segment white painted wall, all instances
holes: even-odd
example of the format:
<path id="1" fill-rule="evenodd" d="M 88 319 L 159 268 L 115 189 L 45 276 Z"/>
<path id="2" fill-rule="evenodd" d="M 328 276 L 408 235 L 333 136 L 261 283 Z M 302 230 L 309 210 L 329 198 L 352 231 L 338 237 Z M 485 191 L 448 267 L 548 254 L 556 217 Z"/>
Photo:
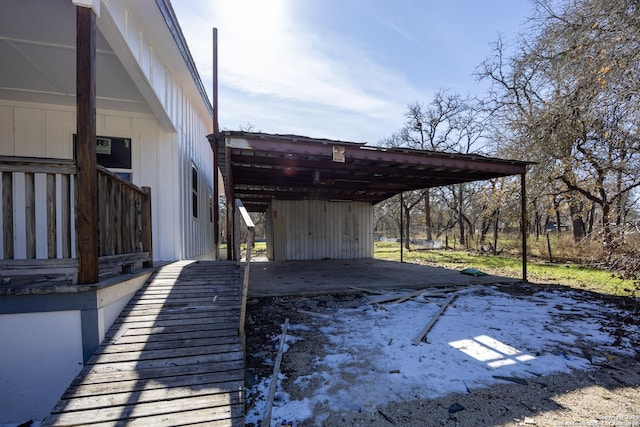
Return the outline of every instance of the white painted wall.
<path id="1" fill-rule="evenodd" d="M 83 358 L 80 315 L 80 311 L 64 311 L 60 312 L 0 315 L 0 388 L 3 392 L 0 401 L 0 423 L 20 423 L 30 420 L 42 419 L 47 415 L 76 375 L 81 371 Z"/>
<path id="2" fill-rule="evenodd" d="M 152 274 L 150 271 L 146 273 L 137 275 L 126 281 L 120 281 L 117 285 L 105 287 L 96 291 L 96 302 L 98 310 L 99 325 L 98 323 L 99 342 L 103 341 L 106 333 L 128 303 L 134 296 L 137 291 L 145 284 Z"/>
<path id="3" fill-rule="evenodd" d="M 6 391 L 0 399 L 0 425 L 41 419 L 47 416 L 62 394 L 83 367 L 83 344 L 81 314 L 79 310 L 8 314 L 0 315 L 0 390 Z M 135 276 L 128 280 L 100 289 L 94 294 L 98 318 L 99 342 L 103 341 L 106 333 L 129 301 L 151 276 L 151 272 Z"/>
<path id="4" fill-rule="evenodd" d="M 373 207 L 370 203 L 358 202 L 334 202 L 315 200 L 291 201 L 273 200 L 269 212 L 268 243 L 271 247 L 270 253 L 276 261 L 291 260 L 314 260 L 327 258 L 338 259 L 373 258 Z"/>
<path id="5" fill-rule="evenodd" d="M 201 258 L 213 255 L 213 224 L 208 214 L 213 183 L 213 162 L 211 149 L 206 138 L 212 131 L 212 117 L 176 45 L 168 31 L 157 24 L 162 19 L 157 9 L 150 9 L 140 2 L 113 0 L 105 3 L 102 11 L 104 15 L 98 23 L 99 28 L 126 68 L 136 70 L 131 75 L 150 105 L 162 127 L 176 130 L 172 134 L 176 146 L 170 150 L 156 153 L 157 156 L 168 156 L 175 161 L 172 179 L 177 188 L 174 192 L 174 210 L 171 216 L 181 232 L 175 236 L 174 259 Z M 198 169 L 198 217 L 194 217 L 191 207 L 191 175 L 192 164 Z M 169 188 L 168 182 L 158 188 Z M 164 159 L 157 158 L 165 167 Z M 162 211 L 163 216 L 168 211 Z"/>
<path id="6" fill-rule="evenodd" d="M 178 127 L 179 133 L 164 130 L 153 115 L 102 110 L 97 111 L 97 135 L 132 138 L 132 180 L 135 185 L 152 187 L 153 248 L 155 260 L 167 261 L 209 255 L 213 250 L 213 225 L 209 217 L 209 199 L 211 195 L 213 162 L 211 149 L 206 138 L 208 130 L 187 102 L 182 102 L 183 116 L 186 120 L 185 125 Z M 0 155 L 15 156 L 73 158 L 73 135 L 75 131 L 75 109 L 69 107 L 0 100 Z M 193 163 L 199 170 L 199 217 L 195 220 L 191 213 L 191 167 Z M 16 210 L 14 214 L 16 230 L 24 230 L 24 215 Z M 17 210 L 23 185 L 18 178 L 14 184 Z M 24 257 L 24 243 L 16 242 L 17 257 Z M 46 247 L 38 249 L 38 257 L 46 256 Z M 36 182 L 36 187 L 44 191 L 44 187 Z M 39 215 L 37 221 L 43 222 Z"/>
<path id="7" fill-rule="evenodd" d="M 211 256 L 213 252 L 213 225 L 209 217 L 209 200 L 212 194 L 213 176 L 212 152 L 206 137 L 213 129 L 210 107 L 203 97 L 154 1 L 109 0 L 101 2 L 101 13 L 97 21 L 98 30 L 112 49 L 113 54 L 126 70 L 131 81 L 123 82 L 129 85 L 133 82 L 148 106 L 128 105 L 132 111 L 152 111 L 152 115 L 115 110 L 112 106 L 117 104 L 106 98 L 98 98 L 97 135 L 133 138 L 133 182 L 138 185 L 152 187 L 153 250 L 155 260 L 169 261 L 179 259 Z M 75 107 L 0 100 L 0 155 L 36 157 L 73 158 L 71 138 L 75 130 Z M 193 218 L 191 206 L 191 164 L 198 168 L 198 219 Z M 103 77 L 102 83 L 116 87 L 118 83 Z"/>

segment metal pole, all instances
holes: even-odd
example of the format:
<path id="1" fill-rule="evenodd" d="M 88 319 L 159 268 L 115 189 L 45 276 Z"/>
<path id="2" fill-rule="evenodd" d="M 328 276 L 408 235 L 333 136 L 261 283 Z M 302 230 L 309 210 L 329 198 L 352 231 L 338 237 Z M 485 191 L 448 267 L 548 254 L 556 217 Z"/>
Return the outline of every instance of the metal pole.
<path id="1" fill-rule="evenodd" d="M 527 224 L 526 201 L 526 172 L 521 174 L 521 222 L 522 244 L 522 280 L 526 282 L 527 280 Z"/>
<path id="2" fill-rule="evenodd" d="M 403 237 L 404 231 L 403 210 L 403 194 L 401 191 L 400 196 L 400 262 L 403 263 L 403 248 L 404 244 Z"/>
<path id="3" fill-rule="evenodd" d="M 213 86 L 212 90 L 213 102 L 213 139 L 210 143 L 213 150 L 213 212 L 214 234 L 213 238 L 214 252 L 214 260 L 220 260 L 220 211 L 219 188 L 220 185 L 218 177 L 219 163 L 219 151 L 217 138 L 219 130 L 218 116 L 218 41 L 217 28 L 213 28 L 212 40 L 213 46 Z"/>

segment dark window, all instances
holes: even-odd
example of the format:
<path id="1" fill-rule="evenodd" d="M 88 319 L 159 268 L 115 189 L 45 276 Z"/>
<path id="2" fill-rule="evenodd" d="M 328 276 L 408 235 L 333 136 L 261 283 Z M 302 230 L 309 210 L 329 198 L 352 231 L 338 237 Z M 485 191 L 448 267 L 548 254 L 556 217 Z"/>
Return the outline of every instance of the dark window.
<path id="1" fill-rule="evenodd" d="M 198 218 L 198 172 L 196 167 L 192 164 L 192 213 L 194 218 Z"/>
<path id="2" fill-rule="evenodd" d="M 131 146 L 131 138 L 127 138 L 103 136 L 96 136 L 96 159 L 98 164 L 104 167 L 111 169 L 124 179 L 131 181 L 131 169 L 132 165 Z M 73 140 L 74 158 L 76 158 L 76 147 L 77 135 L 73 134 Z"/>
<path id="3" fill-rule="evenodd" d="M 104 167 L 116 169 L 131 169 L 131 138 L 115 138 L 98 136 L 96 150 L 97 158 L 97 162 Z"/>

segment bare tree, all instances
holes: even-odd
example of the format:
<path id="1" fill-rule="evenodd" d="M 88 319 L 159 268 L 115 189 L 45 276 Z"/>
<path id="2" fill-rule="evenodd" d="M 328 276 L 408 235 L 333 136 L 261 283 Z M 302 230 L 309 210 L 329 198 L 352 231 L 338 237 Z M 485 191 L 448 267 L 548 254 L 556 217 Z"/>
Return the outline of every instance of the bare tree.
<path id="1" fill-rule="evenodd" d="M 446 152 L 469 153 L 477 150 L 484 136 L 485 127 L 484 110 L 478 107 L 478 101 L 456 94 L 450 93 L 446 90 L 439 90 L 428 104 L 416 102 L 408 106 L 405 116 L 405 125 L 399 130 L 381 141 L 382 146 L 397 147 L 403 146 L 416 149 Z M 407 207 L 415 208 L 414 200 L 418 197 L 422 198 L 425 220 L 426 236 L 428 240 L 433 240 L 432 208 L 431 203 L 431 190 L 426 189 L 408 195 Z M 457 213 L 462 242 L 464 245 L 465 235 L 464 215 L 461 210 L 464 205 L 464 185 L 460 184 L 459 188 L 453 193 L 459 201 L 456 205 L 460 211 Z"/>
<path id="2" fill-rule="evenodd" d="M 621 218 L 629 194 L 640 185 L 640 177 L 637 173 L 640 162 L 640 140 L 637 123 L 640 116 L 640 103 L 638 87 L 640 80 L 640 13 L 637 2 L 628 0 L 580 0 L 564 1 L 538 0 L 534 21 L 536 30 L 521 40 L 516 53 L 508 58 L 501 42 L 496 43 L 494 57 L 484 62 L 479 70 L 479 76 L 494 83 L 489 97 L 495 123 L 501 134 L 501 141 L 518 146 L 528 158 L 539 162 L 547 168 L 553 185 L 569 206 L 575 239 L 580 240 L 586 233 L 585 218 L 589 217 L 593 203 L 600 208 L 604 245 L 612 245 L 611 225 Z"/>

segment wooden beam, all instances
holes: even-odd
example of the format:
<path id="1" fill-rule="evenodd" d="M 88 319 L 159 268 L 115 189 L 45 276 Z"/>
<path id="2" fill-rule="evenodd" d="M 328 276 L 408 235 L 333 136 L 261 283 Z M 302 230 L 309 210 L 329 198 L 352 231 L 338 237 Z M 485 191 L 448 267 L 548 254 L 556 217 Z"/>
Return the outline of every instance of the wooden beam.
<path id="1" fill-rule="evenodd" d="M 437 312 L 414 340 L 412 345 L 419 345 L 423 340 L 429 331 L 437 321 L 442 314 L 450 303 L 457 297 L 457 293 L 453 293 L 441 306 Z"/>
<path id="2" fill-rule="evenodd" d="M 273 374 L 271 381 L 270 386 L 265 405 L 264 413 L 261 425 L 267 426 L 271 425 L 270 421 L 271 421 L 272 406 L 277 386 L 283 352 L 286 341 L 286 337 L 289 325 L 289 319 L 286 317 L 282 330 L 282 336 L 275 362 Z"/>
<path id="3" fill-rule="evenodd" d="M 76 221 L 77 237 L 77 251 L 79 264 L 78 277 L 78 284 L 89 284 L 98 282 L 98 210 L 97 187 L 96 146 L 96 51 L 95 47 L 96 31 L 95 13 L 88 7 L 76 6 L 76 79 L 77 101 L 77 129 L 76 150 L 77 172 L 77 195 L 78 201 Z"/>

